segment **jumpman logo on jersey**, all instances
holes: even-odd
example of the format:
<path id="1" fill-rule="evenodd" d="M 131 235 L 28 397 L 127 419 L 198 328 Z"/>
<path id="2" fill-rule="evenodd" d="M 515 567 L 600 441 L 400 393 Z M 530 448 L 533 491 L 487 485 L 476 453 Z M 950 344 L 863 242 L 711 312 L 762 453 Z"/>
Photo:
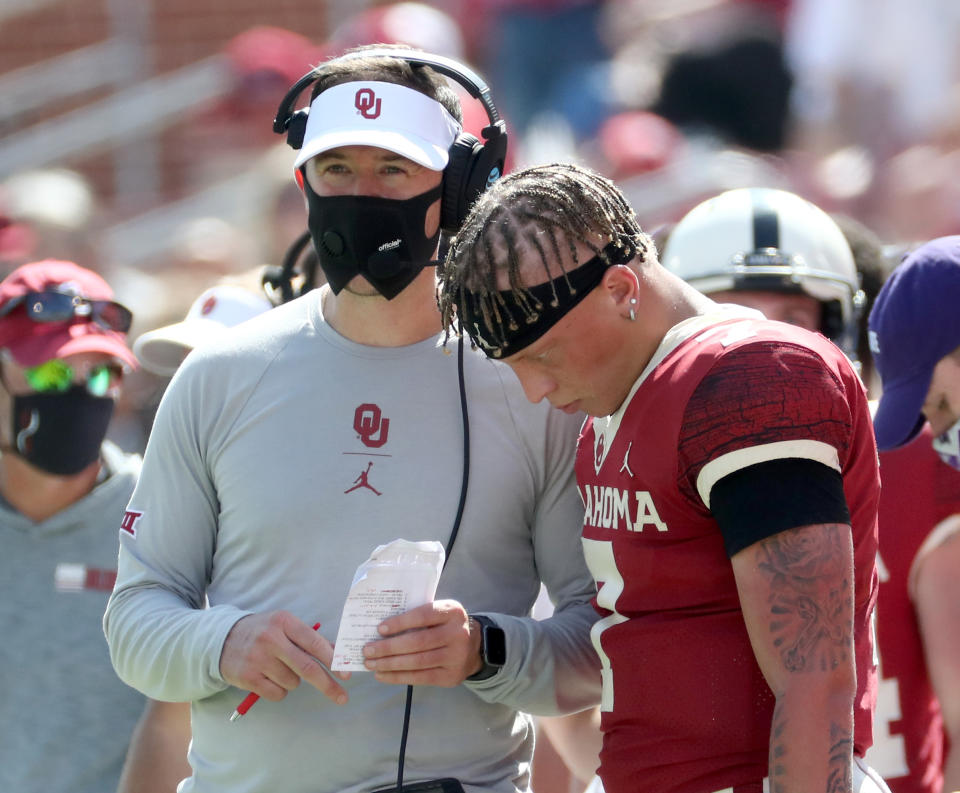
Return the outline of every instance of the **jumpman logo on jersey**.
<path id="1" fill-rule="evenodd" d="M 620 473 L 626 471 L 630 477 L 635 476 L 629 466 L 629 456 L 632 446 L 632 440 L 628 445 L 624 458 L 623 463 L 619 470 Z"/>
<path id="2" fill-rule="evenodd" d="M 351 487 L 344 491 L 345 494 L 361 488 L 365 488 L 369 489 L 379 496 L 381 492 L 377 490 L 369 483 L 368 478 L 369 472 L 374 462 L 368 462 L 367 468 L 354 480 L 355 484 Z"/>

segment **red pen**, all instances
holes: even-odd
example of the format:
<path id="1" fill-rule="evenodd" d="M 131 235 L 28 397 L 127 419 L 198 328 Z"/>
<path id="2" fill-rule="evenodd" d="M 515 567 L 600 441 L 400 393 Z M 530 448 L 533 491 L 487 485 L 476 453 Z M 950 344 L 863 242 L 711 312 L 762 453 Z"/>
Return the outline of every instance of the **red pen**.
<path id="1" fill-rule="evenodd" d="M 235 721 L 245 714 L 261 696 L 253 692 L 250 692 L 237 707 L 229 719 L 231 722 Z M 312 629 L 315 631 L 321 627 L 321 623 L 318 622 L 313 625 Z"/>

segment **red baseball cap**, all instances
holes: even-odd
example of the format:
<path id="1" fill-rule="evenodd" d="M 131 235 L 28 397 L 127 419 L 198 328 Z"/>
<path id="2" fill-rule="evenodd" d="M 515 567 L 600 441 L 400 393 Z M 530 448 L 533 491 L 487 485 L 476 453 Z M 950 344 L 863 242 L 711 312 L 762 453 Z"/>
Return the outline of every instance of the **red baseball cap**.
<path id="1" fill-rule="evenodd" d="M 77 317 L 67 322 L 35 322 L 24 312 L 15 307 L 11 312 L 0 317 L 0 349 L 7 349 L 19 366 L 35 366 L 52 359 L 85 352 L 99 352 L 114 356 L 131 369 L 138 367 L 136 358 L 126 343 L 126 334 L 104 328 L 91 318 Z M 54 289 L 61 291 L 65 288 L 88 300 L 113 300 L 113 290 L 99 275 L 72 262 L 55 260 L 43 260 L 23 265 L 12 272 L 0 284 L 0 314 L 9 302 L 30 293 Z"/>

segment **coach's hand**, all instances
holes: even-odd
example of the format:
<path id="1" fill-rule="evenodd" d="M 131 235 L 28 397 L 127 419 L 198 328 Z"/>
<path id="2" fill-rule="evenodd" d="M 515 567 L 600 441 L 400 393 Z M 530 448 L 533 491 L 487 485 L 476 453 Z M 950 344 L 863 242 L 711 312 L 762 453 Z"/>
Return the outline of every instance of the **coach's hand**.
<path id="1" fill-rule="evenodd" d="M 482 668 L 480 653 L 480 634 L 475 622 L 473 629 L 466 611 L 460 603 L 452 600 L 443 600 L 430 603 L 385 620 L 378 627 L 380 634 L 386 638 L 367 644 L 363 649 L 366 668 L 375 672 L 378 680 L 385 683 L 455 687 Z"/>
<path id="2" fill-rule="evenodd" d="M 304 679 L 337 704 L 345 704 L 348 698 L 346 692 L 336 679 L 347 680 L 351 674 L 347 672 L 331 672 L 327 667 L 332 662 L 333 646 L 327 639 L 290 613 L 284 610 L 245 616 L 234 624 L 227 636 L 220 658 L 220 672 L 226 682 L 274 701 L 281 700 Z"/>

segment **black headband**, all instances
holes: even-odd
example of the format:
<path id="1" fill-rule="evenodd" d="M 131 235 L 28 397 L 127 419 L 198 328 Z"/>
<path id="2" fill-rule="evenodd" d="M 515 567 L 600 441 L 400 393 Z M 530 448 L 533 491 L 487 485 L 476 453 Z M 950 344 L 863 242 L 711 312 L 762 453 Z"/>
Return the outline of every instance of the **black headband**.
<path id="1" fill-rule="evenodd" d="M 550 281 L 517 290 L 510 289 L 496 292 L 469 292 L 462 289 L 458 306 L 461 330 L 491 358 L 513 355 L 534 342 L 546 333 L 564 316 L 584 299 L 601 281 L 608 267 L 629 262 L 637 251 L 632 244 L 617 240 L 608 244 L 597 254 L 583 264 Z"/>

